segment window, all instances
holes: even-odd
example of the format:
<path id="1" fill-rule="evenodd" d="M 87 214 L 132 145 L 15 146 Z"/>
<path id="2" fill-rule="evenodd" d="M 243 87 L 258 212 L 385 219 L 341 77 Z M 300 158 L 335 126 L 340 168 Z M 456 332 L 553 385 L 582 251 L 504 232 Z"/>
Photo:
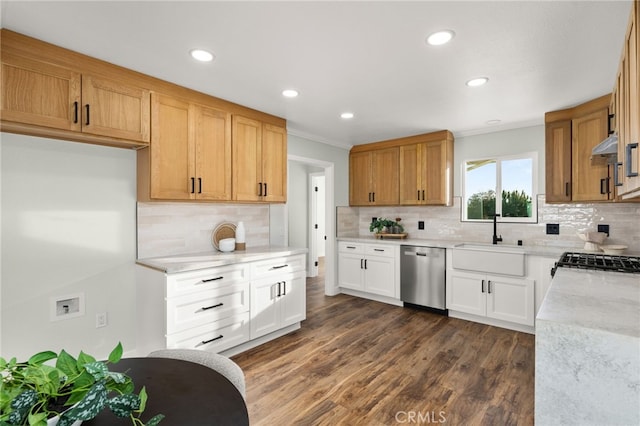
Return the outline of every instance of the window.
<path id="1" fill-rule="evenodd" d="M 537 184 L 537 153 L 533 152 L 519 155 L 473 160 L 463 162 L 463 220 L 471 221 L 478 220 L 492 220 L 495 213 L 500 214 L 502 222 L 537 222 L 537 208 L 536 204 Z M 496 194 L 501 194 L 500 202 L 496 203 Z"/>

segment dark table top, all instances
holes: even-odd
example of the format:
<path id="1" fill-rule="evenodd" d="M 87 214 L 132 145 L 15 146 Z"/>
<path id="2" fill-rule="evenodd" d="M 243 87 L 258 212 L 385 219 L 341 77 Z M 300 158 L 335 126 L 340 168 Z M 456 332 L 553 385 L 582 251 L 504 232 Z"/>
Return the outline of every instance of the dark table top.
<path id="1" fill-rule="evenodd" d="M 236 426 L 249 425 L 247 408 L 243 397 L 234 385 L 221 374 L 203 365 L 180 360 L 160 358 L 127 358 L 109 366 L 112 371 L 124 372 L 132 378 L 135 385 L 136 393 L 145 385 L 148 396 L 147 406 L 141 418 L 145 422 L 157 414 L 164 414 L 165 418 L 161 421 L 160 426 L 183 425 L 231 425 Z M 93 426 L 116 425 L 132 425 L 129 418 L 118 418 L 106 408 L 96 419 L 83 422 L 83 425 Z"/>

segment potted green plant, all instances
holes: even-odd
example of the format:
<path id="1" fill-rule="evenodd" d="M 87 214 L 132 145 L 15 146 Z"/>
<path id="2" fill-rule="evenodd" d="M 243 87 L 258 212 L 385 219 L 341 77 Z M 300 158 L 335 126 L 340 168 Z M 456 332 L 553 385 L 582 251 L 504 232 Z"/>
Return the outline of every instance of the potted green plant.
<path id="1" fill-rule="evenodd" d="M 403 227 L 397 222 L 386 218 L 381 217 L 375 219 L 377 220 L 372 221 L 369 228 L 370 232 L 374 232 L 377 234 L 383 233 L 392 232 L 397 229 L 401 232 L 403 231 Z"/>
<path id="2" fill-rule="evenodd" d="M 107 407 L 118 417 L 130 417 L 133 425 L 144 425 L 140 418 L 145 408 L 147 396 L 144 386 L 138 394 L 134 394 L 134 385 L 131 378 L 123 373 L 109 371 L 108 364 L 117 362 L 121 359 L 123 351 L 122 346 L 119 342 L 109 355 L 108 361 L 98 361 L 93 357 L 82 352 L 75 358 L 63 350 L 58 354 L 52 351 L 46 351 L 35 354 L 26 362 L 17 362 L 16 357 L 9 360 L 0 357 L 0 426 L 19 425 L 46 426 L 49 420 L 58 417 L 57 426 L 77 425 L 83 421 L 92 419 Z M 156 425 L 165 417 L 159 414 L 150 419 L 145 425 L 150 426 Z"/>

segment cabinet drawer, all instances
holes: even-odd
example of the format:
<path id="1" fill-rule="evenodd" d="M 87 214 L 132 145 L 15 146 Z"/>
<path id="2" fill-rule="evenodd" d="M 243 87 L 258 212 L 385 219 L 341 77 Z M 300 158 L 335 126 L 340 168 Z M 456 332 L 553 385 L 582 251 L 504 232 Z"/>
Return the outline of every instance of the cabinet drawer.
<path id="1" fill-rule="evenodd" d="M 251 271 L 252 279 L 261 278 L 284 274 L 305 269 L 305 255 L 297 255 L 291 256 L 274 258 L 262 261 L 253 262 L 251 265 Z"/>
<path id="2" fill-rule="evenodd" d="M 249 268 L 248 264 L 235 264 L 221 267 L 168 275 L 167 278 L 167 297 L 175 297 L 197 292 L 214 289 L 239 283 L 244 282 L 249 280 Z"/>
<path id="3" fill-rule="evenodd" d="M 194 293 L 175 298 L 167 298 L 167 334 L 171 334 L 226 318 L 249 310 L 249 283 L 242 283 L 237 285 L 225 286 L 221 288 L 208 290 L 203 292 Z"/>
<path id="4" fill-rule="evenodd" d="M 388 245 L 365 245 L 365 254 L 371 256 L 390 257 L 394 257 L 396 253 L 396 247 Z"/>
<path id="5" fill-rule="evenodd" d="M 339 252 L 347 253 L 351 253 L 364 254 L 364 244 L 360 243 L 348 242 L 339 242 Z"/>
<path id="6" fill-rule="evenodd" d="M 247 312 L 242 314 L 227 318 L 214 323 L 198 327 L 179 333 L 167 336 L 166 343 L 168 348 L 195 349 L 206 350 L 212 352 L 220 352 L 248 341 L 250 334 L 249 322 L 250 314 Z"/>

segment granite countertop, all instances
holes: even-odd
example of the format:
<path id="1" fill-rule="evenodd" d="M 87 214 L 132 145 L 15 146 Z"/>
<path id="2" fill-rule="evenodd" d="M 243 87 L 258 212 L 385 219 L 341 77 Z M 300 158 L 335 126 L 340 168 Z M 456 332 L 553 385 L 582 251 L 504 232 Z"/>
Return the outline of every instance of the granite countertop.
<path id="1" fill-rule="evenodd" d="M 536 318 L 535 415 L 537 425 L 589 424 L 640 424 L 640 274 L 562 268 L 558 268 L 551 285 Z"/>
<path id="2" fill-rule="evenodd" d="M 214 250 L 205 252 L 164 256 L 151 258 L 137 259 L 136 263 L 145 266 L 168 273 L 177 273 L 241 263 L 299 254 L 304 254 L 309 251 L 305 248 L 300 248 L 280 246 L 263 246 L 261 247 L 250 247 L 245 250 L 230 252 L 222 252 Z"/>
<path id="3" fill-rule="evenodd" d="M 402 239 L 398 238 L 386 238 L 379 239 L 374 236 L 360 236 L 346 236 L 338 237 L 338 241 L 350 241 L 366 243 L 376 243 L 396 245 L 411 245 L 433 247 L 452 249 L 457 245 L 465 243 L 480 244 L 485 244 L 489 247 L 493 246 L 490 242 L 484 241 L 438 240 L 407 238 Z M 498 244 L 497 247 L 511 247 L 523 250 L 525 254 L 538 256 L 558 258 L 566 251 L 586 251 L 579 248 L 573 248 L 531 245 L 515 246 L 504 244 Z"/>
<path id="4" fill-rule="evenodd" d="M 548 321 L 572 327 L 578 327 L 625 335 L 640 338 L 640 274 L 603 271 L 595 271 L 567 268 L 558 268 L 552 282 L 551 286 L 537 315 L 537 321 Z"/>

